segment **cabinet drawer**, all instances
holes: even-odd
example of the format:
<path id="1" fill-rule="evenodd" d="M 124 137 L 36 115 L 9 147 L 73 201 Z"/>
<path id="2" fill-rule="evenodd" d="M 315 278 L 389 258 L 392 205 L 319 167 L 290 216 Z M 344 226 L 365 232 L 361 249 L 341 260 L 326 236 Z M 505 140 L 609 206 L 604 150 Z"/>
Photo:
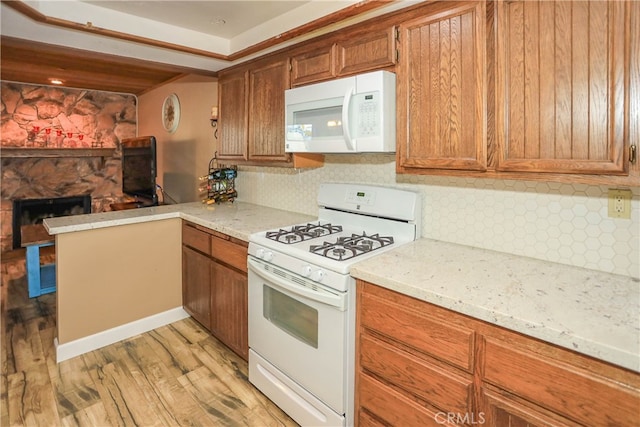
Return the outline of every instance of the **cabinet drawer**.
<path id="1" fill-rule="evenodd" d="M 438 318 L 427 316 L 424 312 L 430 310 L 432 306 L 427 303 L 384 289 L 372 286 L 365 285 L 367 290 L 360 293 L 357 300 L 360 305 L 360 321 L 362 327 L 378 332 L 396 341 L 458 367 L 468 372 L 473 370 L 473 347 L 475 334 L 473 330 L 448 324 Z"/>
<path id="2" fill-rule="evenodd" d="M 638 408 L 640 408 L 640 390 L 625 385 L 598 375 L 600 362 L 594 361 L 589 370 L 568 365 L 556 360 L 545 357 L 524 349 L 515 348 L 513 343 L 508 343 L 489 337 L 486 339 L 484 367 L 485 380 L 498 386 L 503 389 L 536 403 L 536 404 L 583 424 L 590 425 L 632 425 L 638 422 Z"/>
<path id="3" fill-rule="evenodd" d="M 243 272 L 247 272 L 247 258 L 248 252 L 246 246 L 221 238 L 212 235 L 211 240 L 211 254 L 214 258 Z"/>
<path id="4" fill-rule="evenodd" d="M 209 234 L 194 227 L 194 226 L 183 223 L 182 232 L 182 240 L 183 244 L 191 247 L 206 254 L 210 255 L 210 236 Z"/>
<path id="5" fill-rule="evenodd" d="M 472 380 L 445 371 L 440 367 L 402 351 L 366 334 L 360 334 L 360 364 L 361 368 L 430 403 L 444 411 L 462 413 L 471 412 L 472 388 Z"/>
<path id="6" fill-rule="evenodd" d="M 359 378 L 358 394 L 359 418 L 363 418 L 363 409 L 368 412 L 383 420 L 389 425 L 407 427 L 415 426 L 418 427 L 451 425 L 447 422 L 446 414 L 434 411 L 406 397 L 378 381 L 370 376 L 361 374 Z"/>

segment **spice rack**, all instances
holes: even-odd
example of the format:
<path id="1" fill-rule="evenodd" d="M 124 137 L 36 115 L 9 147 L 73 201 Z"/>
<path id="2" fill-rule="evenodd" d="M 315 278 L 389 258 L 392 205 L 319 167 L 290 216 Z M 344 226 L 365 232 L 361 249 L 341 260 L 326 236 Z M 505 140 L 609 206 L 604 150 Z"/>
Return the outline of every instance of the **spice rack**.
<path id="1" fill-rule="evenodd" d="M 233 202 L 237 196 L 237 192 L 235 189 L 235 179 L 237 176 L 237 165 L 227 165 L 219 164 L 216 155 L 209 161 L 209 167 L 208 174 L 203 176 L 199 177 L 200 183 L 198 187 L 199 193 L 203 203 L 209 204 L 227 202 Z"/>

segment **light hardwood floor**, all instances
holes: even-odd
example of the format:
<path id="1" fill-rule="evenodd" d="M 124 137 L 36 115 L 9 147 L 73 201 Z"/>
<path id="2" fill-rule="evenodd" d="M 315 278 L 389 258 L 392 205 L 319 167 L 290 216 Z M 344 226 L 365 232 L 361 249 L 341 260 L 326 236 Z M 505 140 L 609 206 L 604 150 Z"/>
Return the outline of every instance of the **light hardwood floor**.
<path id="1" fill-rule="evenodd" d="M 292 420 L 247 381 L 247 363 L 222 345 L 196 322 L 189 318 L 60 363 L 56 365 L 53 342 L 55 330 L 56 308 L 55 293 L 31 299 L 27 297 L 24 258 L 2 260 L 2 279 L 0 356 L 2 362 L 0 426 L 298 426 Z"/>

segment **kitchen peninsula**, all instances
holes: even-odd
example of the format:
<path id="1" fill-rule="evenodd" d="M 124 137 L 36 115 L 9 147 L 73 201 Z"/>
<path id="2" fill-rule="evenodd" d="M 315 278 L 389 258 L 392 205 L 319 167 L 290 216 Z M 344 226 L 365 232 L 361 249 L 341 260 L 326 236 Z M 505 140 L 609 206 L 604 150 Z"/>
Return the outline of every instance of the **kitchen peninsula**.
<path id="1" fill-rule="evenodd" d="M 47 218 L 44 222 L 46 228 L 56 239 L 57 311 L 56 358 L 58 362 L 180 319 L 189 316 L 182 308 L 182 260 L 181 239 L 182 219 L 241 240 L 247 241 L 250 234 L 269 228 L 310 220 L 309 216 L 240 202 L 218 205 L 208 205 L 196 202 L 92 214 Z"/>
<path id="2" fill-rule="evenodd" d="M 640 373 L 640 303 L 640 281 L 631 278 L 426 239 L 421 239 L 355 265 L 352 273 L 355 277 L 419 299 Z M 184 220 L 245 241 L 254 232 L 312 220 L 310 216 L 241 202 L 219 205 L 205 205 L 197 202 L 140 209 L 45 219 L 45 225 L 49 233 L 56 236 L 58 295 L 58 361 L 89 351 L 99 335 L 110 333 L 117 337 L 117 329 L 132 323 L 145 327 L 144 321 L 166 313 L 168 322 L 187 315 L 181 308 L 181 224 Z"/>

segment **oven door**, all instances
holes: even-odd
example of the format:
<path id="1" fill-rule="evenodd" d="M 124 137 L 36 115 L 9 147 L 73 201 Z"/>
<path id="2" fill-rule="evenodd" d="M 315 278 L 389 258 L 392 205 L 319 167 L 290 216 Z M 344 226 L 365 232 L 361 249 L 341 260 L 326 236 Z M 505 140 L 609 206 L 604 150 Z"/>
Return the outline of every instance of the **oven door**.
<path id="1" fill-rule="evenodd" d="M 249 345 L 250 349 L 287 377 L 340 415 L 345 414 L 346 404 L 348 313 L 348 293 L 331 290 L 315 282 L 250 256 L 248 260 L 249 276 Z M 284 387 L 283 381 L 276 388 Z M 250 381 L 253 382 L 250 368 Z"/>

